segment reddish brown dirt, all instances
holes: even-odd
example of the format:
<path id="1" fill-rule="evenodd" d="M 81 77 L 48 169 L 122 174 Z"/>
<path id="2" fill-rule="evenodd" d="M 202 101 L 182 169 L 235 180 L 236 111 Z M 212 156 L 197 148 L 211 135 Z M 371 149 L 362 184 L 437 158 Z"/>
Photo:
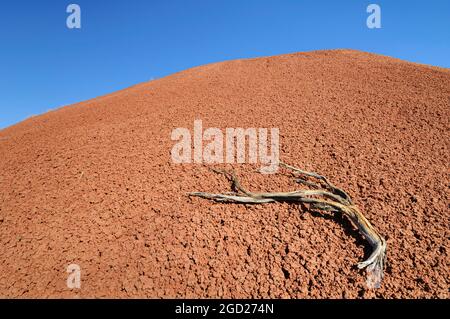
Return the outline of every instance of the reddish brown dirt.
<path id="1" fill-rule="evenodd" d="M 450 71 L 351 50 L 335 50 L 218 63 L 195 68 L 99 98 L 34 117 L 0 132 L 0 297 L 196 297 L 369 298 L 374 297 L 397 298 L 420 297 L 449 298 L 449 207 Z M 177 127 L 193 128 L 194 119 L 202 119 L 204 127 L 279 127 L 281 135 L 281 158 L 288 163 L 324 174 L 349 193 L 375 227 L 388 239 L 388 256 L 384 282 L 379 290 L 367 290 L 364 271 L 356 270 L 355 264 L 368 255 L 370 249 L 347 220 L 338 216 L 322 215 L 291 204 L 271 204 L 256 206 L 221 204 L 185 196 L 190 191 L 228 192 L 229 182 L 199 164 L 177 165 L 171 162 L 171 131 Z M 255 173 L 250 165 L 234 165 L 244 185 L 253 190 L 292 190 L 297 186 L 286 176 L 269 176 Z M 82 270 L 80 291 L 66 288 L 66 267 L 71 263 L 78 263 Z"/>

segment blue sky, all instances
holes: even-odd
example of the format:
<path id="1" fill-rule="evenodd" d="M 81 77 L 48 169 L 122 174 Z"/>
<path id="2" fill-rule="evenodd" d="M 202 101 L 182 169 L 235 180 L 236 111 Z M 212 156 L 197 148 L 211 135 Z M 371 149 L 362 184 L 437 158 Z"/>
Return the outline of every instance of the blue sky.
<path id="1" fill-rule="evenodd" d="M 197 0 L 186 1 L 156 0 L 55 0 L 23 1 L 1 1 L 0 8 L 0 129 L 13 124 L 33 115 L 43 113 L 50 109 L 89 99 L 198 65 L 232 59 L 275 55 L 293 52 L 339 48 L 350 48 L 389 55 L 406 60 L 450 68 L 450 0 L 415 1 L 411 0 L 362 1 L 278 0 Z M 66 8 L 71 2 L 81 6 L 81 29 L 68 29 L 66 25 Z M 372 3 L 380 4 L 382 29 L 367 29 L 367 6 Z"/>

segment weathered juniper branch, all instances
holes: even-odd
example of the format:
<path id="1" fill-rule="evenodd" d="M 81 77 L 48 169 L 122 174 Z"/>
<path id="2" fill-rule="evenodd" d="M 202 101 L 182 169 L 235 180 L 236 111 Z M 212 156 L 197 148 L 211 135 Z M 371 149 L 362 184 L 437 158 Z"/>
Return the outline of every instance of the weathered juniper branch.
<path id="1" fill-rule="evenodd" d="M 316 173 L 312 172 L 308 172 L 289 165 L 285 163 L 281 162 L 280 161 L 280 166 L 284 167 L 305 176 L 312 177 L 324 182 L 326 184 L 326 188 L 331 191 L 331 192 L 340 196 L 350 204 L 352 204 L 352 201 L 350 197 L 346 192 L 335 186 L 325 177 Z M 303 178 L 298 178 L 296 181 L 300 183 L 306 184 L 307 185 L 312 183 L 310 182 L 309 182 Z M 315 184 L 318 186 L 320 185 Z"/>
<path id="2" fill-rule="evenodd" d="M 231 181 L 234 192 L 223 194 L 216 194 L 201 192 L 193 192 L 188 194 L 191 196 L 196 196 L 220 202 L 225 202 L 249 204 L 258 204 L 278 202 L 294 202 L 310 204 L 311 208 L 328 211 L 339 212 L 347 216 L 358 229 L 370 244 L 373 250 L 368 259 L 362 262 L 358 263 L 358 268 L 362 269 L 367 267 L 368 276 L 367 281 L 368 288 L 379 288 L 382 280 L 386 250 L 386 241 L 377 231 L 353 203 L 349 195 L 344 191 L 336 187 L 325 177 L 316 173 L 304 171 L 284 163 L 280 163 L 281 167 L 294 171 L 298 182 L 311 187 L 315 189 L 300 190 L 288 192 L 251 192 L 245 189 L 240 183 L 235 174 L 221 170 L 214 170 L 215 172 L 223 174 Z M 307 180 L 308 177 L 317 179 L 321 184 L 313 182 Z"/>

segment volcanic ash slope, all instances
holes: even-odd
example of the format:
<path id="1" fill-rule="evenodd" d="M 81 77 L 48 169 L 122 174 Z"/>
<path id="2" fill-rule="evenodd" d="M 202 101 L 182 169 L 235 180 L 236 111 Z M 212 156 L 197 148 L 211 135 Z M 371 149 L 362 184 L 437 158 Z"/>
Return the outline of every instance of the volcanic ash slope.
<path id="1" fill-rule="evenodd" d="M 105 96 L 37 116 L 0 131 L 0 297 L 281 297 L 286 298 L 429 297 L 448 298 L 449 277 L 449 210 L 450 70 L 411 63 L 387 57 L 349 50 L 338 50 L 293 54 L 264 58 L 231 61 L 198 67 Z M 290 164 L 325 175 L 339 187 L 346 190 L 376 228 L 386 237 L 388 244 L 385 278 L 379 290 L 367 290 L 364 271 L 356 270 L 355 264 L 368 256 L 370 249 L 347 219 L 329 214 L 321 214 L 290 204 L 273 204 L 250 206 L 215 203 L 185 195 L 192 191 L 227 192 L 231 187 L 225 178 L 198 164 L 173 164 L 170 153 L 175 142 L 170 139 L 172 129 L 183 127 L 192 130 L 195 119 L 201 119 L 205 128 L 280 128 L 280 159 Z M 236 171 L 245 186 L 252 190 L 292 190 L 298 187 L 288 176 L 257 174 L 254 165 L 216 165 Z M 81 267 L 81 289 L 67 289 L 67 266 L 74 263 Z"/>

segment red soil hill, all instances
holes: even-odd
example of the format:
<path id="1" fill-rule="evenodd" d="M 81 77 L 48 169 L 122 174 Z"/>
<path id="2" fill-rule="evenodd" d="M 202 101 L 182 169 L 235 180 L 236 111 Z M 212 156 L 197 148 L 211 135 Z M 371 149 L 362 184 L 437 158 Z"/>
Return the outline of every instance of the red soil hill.
<path id="1" fill-rule="evenodd" d="M 449 212 L 450 70 L 411 63 L 387 57 L 348 50 L 335 50 L 293 54 L 264 58 L 231 61 L 198 67 L 105 96 L 30 118 L 0 132 L 0 297 L 209 297 L 433 297 L 448 298 L 449 277 Z M 179 127 L 193 128 L 194 119 L 202 119 L 204 127 L 280 128 L 281 160 L 296 166 L 321 173 L 348 192 L 370 221 L 388 240 L 386 275 L 380 289 L 368 290 L 365 284 L 365 272 L 356 270 L 355 264 L 370 253 L 365 241 L 344 217 L 312 212 L 291 204 L 271 204 L 256 206 L 221 204 L 186 196 L 191 191 L 223 192 L 230 190 L 228 181 L 200 164 L 172 164 L 170 152 L 174 142 L 169 138 L 173 129 Z M 297 186 L 286 176 L 262 175 L 254 172 L 253 166 L 235 164 L 222 167 L 235 168 L 245 186 L 253 190 L 292 190 Z M 71 262 L 81 266 L 81 289 L 68 290 L 66 268 Z"/>

